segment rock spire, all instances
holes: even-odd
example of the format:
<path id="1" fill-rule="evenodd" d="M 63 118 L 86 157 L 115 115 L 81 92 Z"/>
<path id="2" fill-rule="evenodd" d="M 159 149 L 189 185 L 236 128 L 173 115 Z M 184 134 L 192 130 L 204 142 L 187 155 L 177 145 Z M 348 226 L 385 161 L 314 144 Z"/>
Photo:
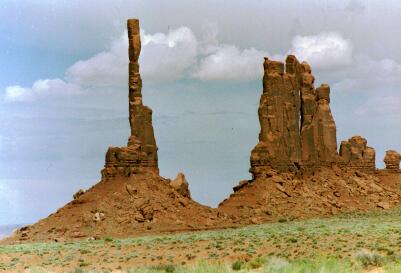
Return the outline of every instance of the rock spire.
<path id="1" fill-rule="evenodd" d="M 265 58 L 264 63 L 263 90 L 258 111 L 261 130 L 259 136 L 259 142 L 252 151 L 250 160 L 251 164 L 250 171 L 254 178 L 265 177 L 272 169 L 280 171 L 312 170 L 322 167 L 329 167 L 336 165 L 371 172 L 375 171 L 375 153 L 374 149 L 366 146 L 366 140 L 360 137 L 354 137 L 347 141 L 342 142 L 342 146 L 340 150 L 341 157 L 337 150 L 336 125 L 330 109 L 330 86 L 322 83 L 318 88 L 314 87 L 315 78 L 312 73 L 310 65 L 306 62 L 299 63 L 295 56 L 289 55 L 286 59 L 285 63 L 271 60 Z M 351 152 L 356 154 L 351 156 Z"/>
<path id="2" fill-rule="evenodd" d="M 117 176 L 129 176 L 136 173 L 150 172 L 159 174 L 158 165 L 157 149 L 152 122 L 152 110 L 148 107 L 143 105 L 142 98 L 142 80 L 139 71 L 139 65 L 138 61 L 141 49 L 140 28 L 138 19 L 129 19 L 127 22 L 129 46 L 128 50 L 129 60 L 129 75 L 128 79 L 129 93 L 129 121 L 131 129 L 131 135 L 129 138 L 127 147 L 110 147 L 106 154 L 106 160 L 105 167 L 102 171 L 102 178 L 106 179 Z"/>

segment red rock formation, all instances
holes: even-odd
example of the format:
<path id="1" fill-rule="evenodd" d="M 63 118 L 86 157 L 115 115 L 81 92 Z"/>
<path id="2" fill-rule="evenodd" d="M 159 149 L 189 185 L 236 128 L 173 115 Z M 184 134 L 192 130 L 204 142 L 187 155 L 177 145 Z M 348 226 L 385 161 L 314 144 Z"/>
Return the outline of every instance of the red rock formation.
<path id="1" fill-rule="evenodd" d="M 189 185 L 186 179 L 184 174 L 180 172 L 174 180 L 170 182 L 170 185 L 179 193 L 183 196 L 186 197 L 191 198 L 190 190 L 189 189 Z"/>
<path id="2" fill-rule="evenodd" d="M 152 110 L 148 107 L 143 105 L 142 100 L 142 82 L 139 71 L 139 65 L 138 61 L 141 49 L 140 31 L 139 24 L 139 20 L 135 19 L 131 19 L 127 21 L 129 44 L 129 112 L 129 119 L 131 130 L 131 135 L 129 138 L 127 147 L 110 147 L 106 154 L 106 160 L 105 167 L 102 171 L 102 179 L 107 179 L 112 177 L 121 176 L 129 177 L 132 174 L 150 172 L 159 174 L 158 166 L 157 149 L 152 123 Z"/>
<path id="3" fill-rule="evenodd" d="M 375 170 L 375 152 L 374 148 L 367 146 L 367 140 L 360 136 L 354 136 L 347 141 L 342 141 L 340 147 L 340 155 L 344 161 L 345 165 L 349 168 L 363 171 L 367 173 L 373 173 Z"/>
<path id="4" fill-rule="evenodd" d="M 263 90 L 258 111 L 261 130 L 259 136 L 259 142 L 251 152 L 251 172 L 254 178 L 263 177 L 271 169 L 276 169 L 282 171 L 292 171 L 304 167 L 313 168 L 325 165 L 330 165 L 339 160 L 336 138 L 336 126 L 330 110 L 330 88 L 325 83 L 315 90 L 314 85 L 314 77 L 311 72 L 310 66 L 304 61 L 301 65 L 293 55 L 288 55 L 285 66 L 283 62 L 272 61 L 265 58 L 264 65 Z"/>
<path id="5" fill-rule="evenodd" d="M 385 165 L 387 170 L 399 171 L 400 170 L 400 166 L 401 156 L 397 151 L 393 150 L 387 150 L 386 153 L 384 160 Z"/>

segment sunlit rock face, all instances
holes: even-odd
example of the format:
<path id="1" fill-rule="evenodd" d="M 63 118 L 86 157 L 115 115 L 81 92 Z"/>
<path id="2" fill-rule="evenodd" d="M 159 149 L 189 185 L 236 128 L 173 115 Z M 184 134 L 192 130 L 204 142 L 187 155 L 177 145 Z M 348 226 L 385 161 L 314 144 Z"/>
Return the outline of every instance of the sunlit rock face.
<path id="1" fill-rule="evenodd" d="M 399 171 L 400 170 L 400 166 L 401 156 L 397 151 L 393 150 L 387 150 L 384 159 L 385 166 L 386 164 L 386 169 L 389 170 Z"/>
<path id="2" fill-rule="evenodd" d="M 157 174 L 159 173 L 158 165 L 157 148 L 152 122 L 152 110 L 143 104 L 142 99 L 142 80 L 139 71 L 139 65 L 138 60 L 140 55 L 141 47 L 139 20 L 130 18 L 127 22 L 129 45 L 128 51 L 129 59 L 129 78 L 128 82 L 129 88 L 129 121 L 131 129 L 131 134 L 129 138 L 127 147 L 110 147 L 106 154 L 106 160 L 105 167 L 102 171 L 102 179 L 106 180 L 111 177 L 122 176 L 128 177 L 133 174 L 150 172 Z"/>
<path id="3" fill-rule="evenodd" d="M 336 125 L 330 109 L 330 87 L 326 84 L 322 84 L 315 89 L 314 83 L 315 79 L 310 66 L 307 62 L 300 63 L 294 55 L 289 55 L 284 63 L 265 58 L 264 64 L 263 91 L 260 101 L 258 112 L 261 130 L 259 136 L 259 142 L 251 152 L 251 166 L 250 171 L 255 179 L 259 177 L 266 177 L 272 169 L 284 172 L 288 171 L 309 170 L 313 171 L 322 167 L 337 166 L 343 168 L 345 167 L 370 173 L 375 172 L 375 150 L 367 145 L 367 140 L 359 136 L 352 137 L 347 141 L 342 141 L 339 153 L 337 149 Z"/>
<path id="4" fill-rule="evenodd" d="M 312 168 L 329 165 L 340 160 L 337 150 L 336 127 L 330 108 L 330 88 L 326 83 L 317 88 L 314 87 L 314 78 L 309 64 L 305 62 L 299 63 L 295 56 L 289 54 L 285 63 L 271 60 L 265 58 L 264 64 L 263 93 L 261 97 L 258 111 L 261 130 L 259 136 L 259 142 L 251 152 L 251 172 L 254 177 L 262 176 L 271 169 L 276 169 L 282 171 L 292 171 L 302 168 Z"/>

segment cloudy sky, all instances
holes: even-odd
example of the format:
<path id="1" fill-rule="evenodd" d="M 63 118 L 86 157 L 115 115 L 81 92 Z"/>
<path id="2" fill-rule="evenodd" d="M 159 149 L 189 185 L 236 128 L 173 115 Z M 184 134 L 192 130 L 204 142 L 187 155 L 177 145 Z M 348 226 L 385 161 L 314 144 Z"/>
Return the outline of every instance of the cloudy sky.
<path id="1" fill-rule="evenodd" d="M 129 134 L 127 95 L 127 51 L 126 18 L 140 18 L 142 31 L 142 51 L 140 59 L 145 104 L 153 108 L 155 132 L 159 148 L 159 163 L 162 176 L 174 178 L 180 170 L 187 176 L 194 199 L 213 207 L 230 194 L 232 186 L 250 177 L 248 172 L 250 151 L 256 143 L 259 129 L 257 107 L 262 88 L 261 84 L 263 56 L 284 61 L 286 53 L 296 54 L 299 59 L 310 62 L 318 83 L 329 83 L 332 91 L 332 110 L 336 120 L 338 141 L 357 135 L 365 136 L 377 152 L 377 166 L 381 168 L 385 150 L 392 148 L 401 151 L 401 1 L 360 1 L 356 0 L 332 1 L 264 1 L 260 0 L 236 1 L 127 1 L 122 0 L 108 1 L 46 1 L 2 0 L 0 7 L 0 224 L 29 223 L 46 216 L 68 201 L 79 188 L 87 188 L 99 180 L 107 147 L 125 145 Z"/>

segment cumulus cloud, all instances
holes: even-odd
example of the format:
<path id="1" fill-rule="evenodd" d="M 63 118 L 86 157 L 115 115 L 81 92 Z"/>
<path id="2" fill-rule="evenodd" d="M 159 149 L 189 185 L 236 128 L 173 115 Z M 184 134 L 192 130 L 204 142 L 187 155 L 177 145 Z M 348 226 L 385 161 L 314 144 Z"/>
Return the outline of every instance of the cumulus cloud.
<path id="1" fill-rule="evenodd" d="M 67 69 L 66 74 L 66 78 L 72 82 L 80 85 L 89 86 L 109 86 L 122 85 L 127 82 L 127 73 L 128 65 L 127 54 L 128 40 L 127 34 L 126 32 L 112 42 L 108 50 L 106 50 L 86 60 L 80 60 Z"/>
<path id="2" fill-rule="evenodd" d="M 310 63 L 315 68 L 327 69 L 332 67 L 348 65 L 352 62 L 352 42 L 343 38 L 340 34 L 333 32 L 325 32 L 317 35 L 305 36 L 295 36 L 292 42 L 292 47 L 289 51 L 289 54 L 295 54 L 299 60 L 304 60 Z"/>
<path id="3" fill-rule="evenodd" d="M 47 79 L 43 80 L 41 79 L 36 81 L 35 81 L 32 87 L 26 88 L 22 87 L 18 85 L 12 86 L 8 86 L 5 91 L 5 100 L 9 102 L 26 101 L 30 101 L 39 99 L 47 97 L 62 95 L 74 95 L 81 94 L 83 91 L 81 87 L 75 84 L 69 83 L 59 79 Z"/>
<path id="4" fill-rule="evenodd" d="M 171 30 L 166 34 L 158 33 L 151 35 L 146 34 L 142 35 L 142 50 L 140 60 L 142 77 L 152 81 L 169 80 L 175 80 L 184 76 L 186 72 L 196 61 L 198 50 L 198 41 L 191 29 L 187 27 L 179 27 L 179 28 Z"/>
<path id="5" fill-rule="evenodd" d="M 197 54 L 197 40 L 191 29 L 184 27 L 170 30 L 167 34 L 161 33 L 147 34 L 142 30 L 142 46 L 140 59 L 141 69 L 141 74 L 143 78 L 151 81 L 170 80 L 174 80 L 182 77 L 185 71 L 195 62 Z M 66 73 L 68 79 L 75 83 L 88 86 L 119 86 L 126 85 L 127 81 L 128 61 L 128 55 L 127 51 L 128 45 L 127 31 L 123 33 L 119 38 L 112 42 L 110 48 L 86 60 L 81 60 L 77 62 L 68 69 Z"/>
<path id="6" fill-rule="evenodd" d="M 58 95 L 69 95 L 82 94 L 85 90 L 90 88 L 113 87 L 127 85 L 128 78 L 127 74 L 128 68 L 128 40 L 126 32 L 111 43 L 107 50 L 103 51 L 88 59 L 84 60 L 79 60 L 66 70 L 65 79 L 48 79 L 35 81 L 32 87 L 24 87 L 17 85 L 6 87 L 4 100 L 10 102 L 25 101 L 30 101 Z M 140 59 L 142 77 L 146 80 L 157 82 L 157 81 L 174 80 L 184 76 L 187 70 L 196 62 L 198 41 L 190 28 L 184 27 L 170 30 L 167 34 L 160 33 L 152 34 L 147 34 L 142 30 L 142 51 Z"/>
<path id="7" fill-rule="evenodd" d="M 200 61 L 199 66 L 193 74 L 195 78 L 205 81 L 216 80 L 247 81 L 258 79 L 260 78 L 263 72 L 262 65 L 263 61 L 263 57 L 268 55 L 269 53 L 252 48 L 242 50 L 235 46 L 231 45 L 220 45 L 210 49 L 211 53 L 207 55 Z"/>

